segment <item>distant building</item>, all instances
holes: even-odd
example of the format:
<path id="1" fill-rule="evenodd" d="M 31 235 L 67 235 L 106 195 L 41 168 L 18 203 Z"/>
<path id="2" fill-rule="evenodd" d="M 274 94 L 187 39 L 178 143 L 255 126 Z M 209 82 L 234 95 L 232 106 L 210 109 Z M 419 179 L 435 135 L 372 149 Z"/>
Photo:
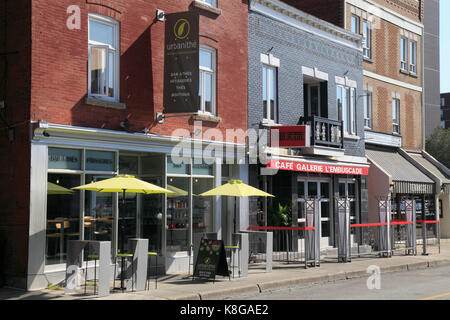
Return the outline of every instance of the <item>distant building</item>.
<path id="1" fill-rule="evenodd" d="M 450 128 L 450 93 L 444 93 L 440 95 L 440 124 L 442 128 L 446 129 Z"/>
<path id="2" fill-rule="evenodd" d="M 439 57 L 440 53 L 439 44 L 440 35 L 439 24 L 439 0 L 428 0 L 424 2 L 424 17 L 423 21 L 424 27 L 424 33 L 423 37 L 424 45 L 424 86 L 423 84 L 424 96 L 425 126 L 425 138 L 427 139 L 440 124 L 440 104 L 438 100 L 440 95 L 440 61 Z"/>

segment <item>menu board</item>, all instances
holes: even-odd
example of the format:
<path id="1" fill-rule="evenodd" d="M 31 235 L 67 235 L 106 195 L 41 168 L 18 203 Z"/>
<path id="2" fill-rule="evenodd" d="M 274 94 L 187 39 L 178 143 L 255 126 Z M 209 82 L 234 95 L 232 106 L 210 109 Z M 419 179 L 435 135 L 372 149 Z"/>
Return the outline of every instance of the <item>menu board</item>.
<path id="1" fill-rule="evenodd" d="M 215 276 L 218 275 L 229 277 L 229 273 L 223 241 L 219 240 L 206 239 L 202 238 L 201 240 L 194 271 L 194 277 L 210 279 L 215 279 Z"/>

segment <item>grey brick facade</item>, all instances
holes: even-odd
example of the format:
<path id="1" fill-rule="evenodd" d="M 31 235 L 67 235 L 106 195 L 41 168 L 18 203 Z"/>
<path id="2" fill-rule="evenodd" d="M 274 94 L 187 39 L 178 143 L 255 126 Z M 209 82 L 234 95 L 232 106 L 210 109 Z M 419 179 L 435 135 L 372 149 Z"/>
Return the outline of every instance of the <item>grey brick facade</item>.
<path id="1" fill-rule="evenodd" d="M 254 12 L 249 11 L 249 42 L 248 81 L 249 85 L 248 92 L 248 110 L 249 128 L 259 129 L 263 118 L 262 89 L 262 69 L 261 54 L 265 54 L 271 49 L 270 53 L 281 61 L 277 70 L 278 86 L 278 123 L 285 125 L 294 125 L 298 124 L 300 117 L 304 116 L 304 100 L 302 67 L 317 68 L 322 72 L 327 73 L 329 77 L 328 86 L 328 118 L 338 120 L 336 96 L 337 92 L 335 77 L 346 77 L 357 82 L 357 88 L 356 127 L 359 140 L 351 139 L 344 139 L 345 155 L 364 157 L 364 149 L 363 98 L 362 52 L 296 28 Z"/>

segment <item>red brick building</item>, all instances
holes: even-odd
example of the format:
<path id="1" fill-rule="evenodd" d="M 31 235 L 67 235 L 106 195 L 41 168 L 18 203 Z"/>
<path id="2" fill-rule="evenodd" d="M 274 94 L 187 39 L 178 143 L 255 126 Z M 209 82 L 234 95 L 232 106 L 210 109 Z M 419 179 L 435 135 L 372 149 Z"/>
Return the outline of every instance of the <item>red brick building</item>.
<path id="1" fill-rule="evenodd" d="M 181 214 L 171 214 L 172 202 L 164 197 L 147 199 L 138 195 L 130 201 L 134 211 L 126 213 L 134 218 L 128 229 L 127 237 L 149 237 L 151 247 L 165 256 L 162 268 L 168 272 L 188 269 L 188 243 L 194 241 L 196 231 L 187 225 L 206 228 L 207 232 L 221 233 L 220 202 L 197 203 L 192 194 L 223 183 L 221 177 L 240 177 L 246 174 L 236 166 L 221 166 L 226 156 L 213 156 L 214 163 L 195 165 L 186 164 L 174 165 L 167 156 L 178 142 L 194 139 L 204 145 L 212 139 L 218 147 L 243 145 L 233 138 L 226 138 L 226 129 L 247 129 L 247 2 L 242 0 L 223 1 L 201 0 L 154 1 L 114 0 L 72 1 L 38 1 L 16 0 L 0 4 L 0 168 L 1 181 L 0 236 L 7 241 L 2 250 L 0 272 L 9 285 L 30 289 L 44 288 L 48 282 L 59 282 L 67 248 L 67 239 L 86 239 L 92 231 L 92 239 L 111 240 L 115 249 L 120 236 L 117 232 L 118 223 L 123 217 L 118 212 L 118 196 L 112 195 L 102 200 L 87 192 L 51 195 L 49 181 L 69 189 L 75 186 L 122 173 L 129 173 L 165 187 L 170 183 L 188 192 L 176 200 L 187 210 Z M 200 66 L 202 98 L 198 113 L 181 117 L 166 117 L 162 123 L 157 121 L 157 113 L 163 112 L 165 22 L 157 20 L 157 9 L 169 13 L 189 11 L 199 12 Z M 98 216 L 110 217 L 109 227 L 94 225 L 93 212 L 101 204 L 105 211 Z M 169 244 L 165 224 L 174 226 L 173 235 L 179 229 L 187 229 L 186 235 Z M 205 129 L 218 128 L 214 135 L 205 136 Z M 200 214 L 196 210 L 202 207 L 210 208 Z M 201 215 L 197 224 L 194 215 Z M 176 217 L 179 221 L 167 221 Z"/>

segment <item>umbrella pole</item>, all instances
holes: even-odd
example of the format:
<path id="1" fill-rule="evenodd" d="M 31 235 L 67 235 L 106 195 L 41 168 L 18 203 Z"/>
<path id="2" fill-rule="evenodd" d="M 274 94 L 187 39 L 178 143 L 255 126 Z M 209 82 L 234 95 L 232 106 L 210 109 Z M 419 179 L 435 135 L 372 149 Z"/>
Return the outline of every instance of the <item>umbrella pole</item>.
<path id="1" fill-rule="evenodd" d="M 119 212 L 119 220 L 121 237 L 120 252 L 121 254 L 125 253 L 123 252 L 124 246 L 124 223 L 123 218 L 121 221 L 120 218 L 120 209 Z M 121 288 L 123 291 L 124 287 L 124 259 L 122 256 L 122 261 L 121 280 Z M 123 189 L 122 209 L 123 211 L 125 208 L 125 189 Z"/>
<path id="2" fill-rule="evenodd" d="M 237 204 L 237 197 L 235 197 L 235 203 L 234 218 L 233 222 L 234 226 L 234 233 L 236 233 L 236 220 Z"/>

